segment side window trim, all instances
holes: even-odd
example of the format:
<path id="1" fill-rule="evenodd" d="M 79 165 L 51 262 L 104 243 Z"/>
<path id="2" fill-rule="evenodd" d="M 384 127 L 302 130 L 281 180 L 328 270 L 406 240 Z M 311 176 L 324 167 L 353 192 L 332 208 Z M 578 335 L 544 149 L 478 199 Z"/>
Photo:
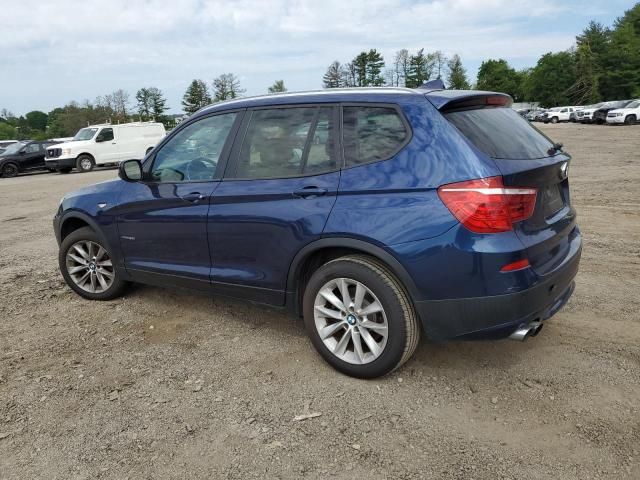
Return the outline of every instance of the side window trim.
<path id="1" fill-rule="evenodd" d="M 221 180 L 228 164 L 228 160 L 237 135 L 244 120 L 246 109 L 243 108 L 214 112 L 208 115 L 199 116 L 195 119 L 183 122 L 161 141 L 154 149 L 149 157 L 147 157 L 143 164 L 143 182 L 147 184 L 155 184 L 160 183 L 150 179 L 150 175 L 156 158 L 156 154 L 183 129 L 197 122 L 216 116 L 235 113 L 236 117 L 227 137 L 216 167 L 216 171 L 211 179 L 206 181 L 216 181 Z M 172 182 L 181 184 L 194 183 L 204 183 L 201 181 L 191 181 L 187 182 Z M 173 183 L 171 182 L 162 182 L 165 183 Z"/>
<path id="2" fill-rule="evenodd" d="M 224 174 L 221 179 L 223 181 L 240 181 L 273 180 L 311 177 L 341 171 L 344 167 L 344 157 L 342 154 L 342 134 L 341 109 L 339 103 L 314 103 L 310 104 L 306 104 L 264 105 L 247 108 L 243 120 L 236 133 L 234 143 L 230 151 Z M 336 131 L 336 136 L 333 143 L 333 150 L 336 160 L 337 165 L 335 169 L 330 170 L 320 173 L 317 172 L 284 177 L 254 178 L 236 178 L 236 173 L 239 166 L 239 159 L 240 151 L 244 142 L 252 116 L 254 111 L 276 109 L 299 108 L 317 108 L 317 111 L 312 122 L 312 128 L 317 123 L 321 107 L 331 108 L 331 120 Z M 310 141 L 312 137 L 308 134 L 305 146 L 305 152 Z"/>
<path id="3" fill-rule="evenodd" d="M 408 145 L 413 139 L 413 129 L 400 105 L 395 103 L 355 102 L 344 102 L 340 104 L 340 140 L 343 169 L 349 169 L 381 162 L 386 161 L 394 157 Z M 344 107 L 387 108 L 395 110 L 402 122 L 407 134 L 403 142 L 388 157 L 354 165 L 346 165 L 346 156 L 344 150 Z"/>

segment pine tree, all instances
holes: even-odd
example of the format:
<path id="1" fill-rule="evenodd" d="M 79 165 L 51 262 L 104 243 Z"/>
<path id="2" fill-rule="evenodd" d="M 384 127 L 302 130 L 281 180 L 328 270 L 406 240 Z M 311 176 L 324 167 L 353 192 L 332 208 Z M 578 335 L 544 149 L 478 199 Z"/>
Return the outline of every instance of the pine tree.
<path id="1" fill-rule="evenodd" d="M 459 54 L 454 54 L 448 62 L 448 69 L 447 84 L 448 88 L 463 90 L 470 89 L 470 85 L 466 73 L 466 71 L 463 66 Z"/>
<path id="2" fill-rule="evenodd" d="M 346 85 L 345 84 L 343 78 L 342 65 L 337 61 L 333 61 L 329 66 L 326 72 L 323 77 L 323 88 L 338 88 Z"/>
<path id="3" fill-rule="evenodd" d="M 236 98 L 244 93 L 246 91 L 241 88 L 239 79 L 232 73 L 227 73 L 221 75 L 213 80 L 213 101 L 216 102 L 223 101 Z"/>
<path id="4" fill-rule="evenodd" d="M 207 85 L 203 80 L 194 79 L 187 89 L 183 97 L 182 104 L 184 109 L 187 114 L 193 114 L 201 108 L 211 103 L 211 99 Z"/>
<path id="5" fill-rule="evenodd" d="M 367 54 L 366 77 L 365 86 L 380 86 L 384 85 L 384 79 L 381 74 L 385 64 L 383 57 L 376 49 L 371 49 Z"/>
<path id="6" fill-rule="evenodd" d="M 409 59 L 409 67 L 405 85 L 410 88 L 416 88 L 422 85 L 425 81 L 429 80 L 433 71 L 433 59 L 427 57 L 424 53 L 424 49 L 420 49 L 415 55 L 411 55 Z"/>
<path id="7" fill-rule="evenodd" d="M 286 88 L 283 80 L 276 80 L 272 86 L 268 87 L 268 93 L 270 94 L 279 93 L 283 93 L 287 91 L 287 88 Z"/>

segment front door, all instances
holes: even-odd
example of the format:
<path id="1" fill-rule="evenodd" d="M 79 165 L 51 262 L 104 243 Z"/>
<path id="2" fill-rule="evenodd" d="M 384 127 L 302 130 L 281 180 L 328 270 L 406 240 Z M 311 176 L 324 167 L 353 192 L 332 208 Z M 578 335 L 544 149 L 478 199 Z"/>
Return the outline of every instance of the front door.
<path id="1" fill-rule="evenodd" d="M 208 287 L 211 262 L 207 234 L 207 222 L 211 197 L 219 184 L 219 168 L 228 154 L 235 126 L 240 120 L 240 113 L 235 112 L 205 117 L 182 127 L 148 159 L 144 166 L 144 181 L 126 184 L 121 194 L 118 211 L 118 224 L 121 246 L 127 270 L 136 280 L 151 282 L 170 276 L 173 284 L 197 287 Z"/>
<path id="2" fill-rule="evenodd" d="M 284 302 L 287 276 L 290 264 L 297 252 L 307 244 L 319 238 L 335 201 L 340 177 L 340 164 L 337 146 L 337 107 L 305 107 L 257 109 L 247 113 L 234 147 L 224 180 L 216 190 L 210 207 L 208 228 L 212 261 L 211 281 L 218 292 L 281 306 Z"/>
<path id="3" fill-rule="evenodd" d="M 113 128 L 111 127 L 103 127 L 98 133 L 95 138 L 94 156 L 97 164 L 112 163 L 117 156 L 118 147 Z"/>
<path id="4" fill-rule="evenodd" d="M 20 161 L 22 170 L 30 170 L 44 167 L 44 156 L 45 152 L 43 147 L 40 142 L 31 142 L 23 148 L 24 153 L 22 153 Z"/>

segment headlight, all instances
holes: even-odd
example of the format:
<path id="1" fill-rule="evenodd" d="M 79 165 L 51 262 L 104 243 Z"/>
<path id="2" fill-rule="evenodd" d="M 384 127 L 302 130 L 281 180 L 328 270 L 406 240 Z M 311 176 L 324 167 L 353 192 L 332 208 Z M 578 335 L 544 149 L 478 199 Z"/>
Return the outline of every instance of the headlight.
<path id="1" fill-rule="evenodd" d="M 62 149 L 61 152 L 62 155 L 71 155 L 72 149 L 70 148 L 65 148 L 67 149 Z"/>

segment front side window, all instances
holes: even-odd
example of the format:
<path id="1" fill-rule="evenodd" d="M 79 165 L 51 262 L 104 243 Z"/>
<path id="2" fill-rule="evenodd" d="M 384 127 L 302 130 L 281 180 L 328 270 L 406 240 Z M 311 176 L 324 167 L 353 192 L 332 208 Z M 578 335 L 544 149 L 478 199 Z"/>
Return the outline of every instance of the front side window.
<path id="1" fill-rule="evenodd" d="M 333 124 L 331 107 L 298 107 L 257 110 L 253 112 L 239 152 L 235 178 L 251 179 L 292 177 L 326 172 L 334 170 L 338 167 L 334 146 L 335 138 L 335 129 Z"/>
<path id="2" fill-rule="evenodd" d="M 31 153 L 35 153 L 39 152 L 40 148 L 40 145 L 37 143 L 30 143 L 32 144 L 28 144 L 25 148 L 25 153 L 29 154 Z"/>
<path id="3" fill-rule="evenodd" d="M 387 107 L 349 106 L 343 108 L 343 132 L 344 154 L 347 167 L 387 159 L 396 154 L 406 141 L 409 133 L 399 114 L 394 108 Z"/>
<path id="4" fill-rule="evenodd" d="M 213 179 L 219 159 L 228 136 L 233 126 L 237 113 L 233 112 L 204 118 L 183 128 L 179 132 L 157 151 L 150 173 L 151 180 L 157 182 L 181 182 L 204 181 Z"/>
<path id="5" fill-rule="evenodd" d="M 112 128 L 103 128 L 98 134 L 96 137 L 96 142 L 103 142 L 110 141 L 114 139 L 114 135 L 113 130 Z"/>

